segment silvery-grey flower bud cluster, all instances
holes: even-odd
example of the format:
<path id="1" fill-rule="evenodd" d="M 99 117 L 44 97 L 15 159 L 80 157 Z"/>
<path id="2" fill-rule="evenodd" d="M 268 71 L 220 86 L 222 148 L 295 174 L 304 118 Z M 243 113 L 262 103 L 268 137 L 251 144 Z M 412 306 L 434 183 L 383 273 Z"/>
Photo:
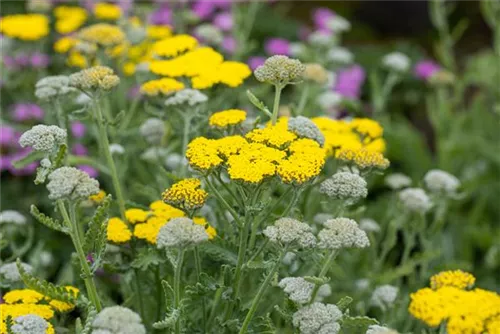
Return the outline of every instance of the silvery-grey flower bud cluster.
<path id="1" fill-rule="evenodd" d="M 64 199 L 70 199 L 74 200 L 79 199 L 86 199 L 90 196 L 99 193 L 99 182 L 91 177 L 86 173 L 74 167 L 62 167 L 55 170 L 48 176 L 48 181 L 47 188 L 49 192 L 49 199 L 55 200 Z"/>
<path id="2" fill-rule="evenodd" d="M 363 248 L 368 247 L 370 243 L 365 231 L 359 228 L 357 223 L 353 220 L 348 218 L 337 218 L 329 220 L 324 223 L 324 229 L 321 230 L 318 235 L 319 242 L 318 246 L 321 248 L 330 249 L 353 248 Z"/>
<path id="3" fill-rule="evenodd" d="M 289 299 L 296 303 L 300 304 L 304 304 L 308 303 L 311 299 L 312 295 L 315 285 L 301 277 L 286 277 L 281 280 L 278 285 L 287 294 Z M 324 284 L 319 288 L 318 292 L 318 296 L 325 297 L 331 295 L 331 289 L 328 284 Z"/>
<path id="4" fill-rule="evenodd" d="M 198 90 L 194 89 L 185 89 L 174 93 L 176 94 L 166 99 L 165 104 L 166 106 L 177 105 L 187 104 L 190 106 L 194 106 L 205 102 L 209 99 L 207 96 Z"/>
<path id="5" fill-rule="evenodd" d="M 354 200 L 358 200 L 367 196 L 368 192 L 367 187 L 367 183 L 360 175 L 348 172 L 338 172 L 328 179 L 322 182 L 320 186 L 320 192 L 332 198 L 345 200 L 350 199 Z"/>
<path id="6" fill-rule="evenodd" d="M 95 66 L 90 68 L 82 70 L 79 72 L 75 73 L 70 76 L 70 85 L 79 89 L 84 90 L 95 90 L 99 89 L 108 90 L 112 89 L 120 83 L 120 78 L 114 74 L 114 72 L 111 68 L 104 66 Z"/>
<path id="7" fill-rule="evenodd" d="M 347 49 L 342 47 L 337 47 L 330 49 L 327 55 L 328 60 L 338 63 L 344 64 L 348 64 L 352 63 L 354 59 L 354 55 Z"/>
<path id="8" fill-rule="evenodd" d="M 347 31 L 351 29 L 351 24 L 348 20 L 341 16 L 337 14 L 336 14 L 326 22 L 327 27 L 336 33 L 343 32 Z"/>
<path id="9" fill-rule="evenodd" d="M 376 325 L 370 325 L 366 333 L 367 334 L 399 334 L 398 332 L 394 330 L 387 327 Z"/>
<path id="10" fill-rule="evenodd" d="M 286 56 L 280 55 L 276 55 L 266 59 L 263 65 L 259 66 L 254 72 L 256 79 L 261 82 L 265 82 L 281 86 L 291 83 L 301 82 L 305 69 L 305 67 L 299 60 L 291 59 Z"/>
<path id="11" fill-rule="evenodd" d="M 433 204 L 431 200 L 424 190 L 420 188 L 408 188 L 399 192 L 399 198 L 402 203 L 406 209 L 412 212 L 425 213 L 430 210 Z"/>
<path id="12" fill-rule="evenodd" d="M 114 306 L 110 307 L 107 307 L 97 314 L 92 324 L 93 334 L 145 334 L 146 330 L 138 314 L 127 308 L 120 306 Z"/>
<path id="13" fill-rule="evenodd" d="M 39 316 L 34 314 L 27 314 L 29 315 L 24 315 L 16 317 L 12 326 L 11 330 L 13 334 L 45 334 L 49 326 L 46 320 Z"/>
<path id="14" fill-rule="evenodd" d="M 314 140 L 323 146 L 325 140 L 324 136 L 315 123 L 310 120 L 309 118 L 301 116 L 293 117 L 288 119 L 288 130 L 294 133 L 300 137 L 308 138 Z"/>
<path id="15" fill-rule="evenodd" d="M 376 287 L 372 294 L 370 301 L 371 306 L 372 305 L 380 308 L 385 311 L 386 309 L 392 307 L 398 295 L 399 288 L 391 285 L 382 285 L 377 287 Z"/>
<path id="16" fill-rule="evenodd" d="M 141 136 L 145 138 L 148 143 L 154 145 L 159 145 L 162 139 L 165 134 L 165 124 L 161 119 L 157 118 L 148 118 L 140 127 L 140 132 Z"/>
<path id="17" fill-rule="evenodd" d="M 264 235 L 270 239 L 270 241 L 290 246 L 297 246 L 301 248 L 308 248 L 316 246 L 316 239 L 312 232 L 312 228 L 307 224 L 291 218 L 279 218 L 273 226 L 268 226 L 263 232 Z"/>
<path id="18" fill-rule="evenodd" d="M 315 302 L 298 310 L 298 311 L 294 313 L 292 321 L 294 327 L 299 329 L 301 334 L 337 334 L 341 328 L 337 321 L 341 319 L 342 313 L 336 305 L 318 303 L 320 302 Z"/>
<path id="19" fill-rule="evenodd" d="M 115 143 L 111 144 L 110 143 L 109 149 L 110 153 L 114 155 L 114 154 L 119 155 L 121 155 L 125 153 L 125 149 L 122 145 Z"/>
<path id="20" fill-rule="evenodd" d="M 331 91 L 326 91 L 318 96 L 316 100 L 316 101 L 320 107 L 324 110 L 326 110 L 337 107 L 340 103 L 342 101 L 342 97 L 339 93 Z"/>
<path id="21" fill-rule="evenodd" d="M 451 174 L 445 171 L 441 170 L 434 169 L 427 172 L 424 177 L 424 182 L 426 186 L 431 192 L 442 193 L 449 195 L 454 195 L 460 186 L 460 182 L 458 178 Z"/>
<path id="22" fill-rule="evenodd" d="M 394 173 L 385 177 L 385 184 L 390 188 L 394 190 L 405 188 L 411 185 L 413 183 L 412 182 L 411 178 L 401 173 Z"/>
<path id="23" fill-rule="evenodd" d="M 32 147 L 36 151 L 40 151 L 48 153 L 54 152 L 61 145 L 65 143 L 67 136 L 67 131 L 58 127 L 59 126 L 52 125 L 48 126 L 40 124 L 34 126 L 29 130 L 22 134 L 19 140 L 19 144 L 23 147 Z"/>
<path id="24" fill-rule="evenodd" d="M 21 277 L 19 271 L 15 262 L 11 263 L 7 263 L 0 266 L 0 276 L 4 278 L 7 281 L 11 283 L 17 282 L 21 281 Z M 24 270 L 29 273 L 31 273 L 33 269 L 31 266 L 25 263 L 20 264 Z"/>
<path id="25" fill-rule="evenodd" d="M 35 94 L 39 99 L 44 100 L 48 100 L 63 96 L 77 91 L 74 88 L 69 86 L 70 80 L 68 76 L 62 75 L 55 76 L 48 76 L 41 79 L 36 83 L 35 88 Z"/>
<path id="26" fill-rule="evenodd" d="M 317 213 L 313 218 L 313 220 L 315 223 L 323 225 L 327 220 L 332 219 L 335 217 L 331 214 L 325 213 Z"/>
<path id="27" fill-rule="evenodd" d="M 158 160 L 163 159 L 167 156 L 168 152 L 167 148 L 161 147 L 149 147 L 147 150 L 142 153 L 140 157 L 142 160 L 154 163 L 158 162 Z"/>
<path id="28" fill-rule="evenodd" d="M 19 212 L 14 210 L 5 210 L 1 212 L 0 213 L 0 224 L 7 223 L 11 223 L 17 225 L 22 225 L 26 224 L 27 220 L 26 217 Z"/>
<path id="29" fill-rule="evenodd" d="M 408 71 L 411 65 L 411 64 L 410 60 L 408 56 L 400 52 L 395 52 L 388 54 L 383 57 L 382 62 L 383 66 L 387 68 L 388 69 L 393 70 L 399 72 L 404 72 Z"/>
<path id="30" fill-rule="evenodd" d="M 222 43 L 224 37 L 222 32 L 217 26 L 210 24 L 201 24 L 195 28 L 194 34 L 206 43 L 218 45 Z"/>
<path id="31" fill-rule="evenodd" d="M 380 227 L 378 223 L 374 220 L 370 218 L 362 218 L 359 223 L 359 227 L 363 230 L 367 232 L 380 232 Z"/>
<path id="32" fill-rule="evenodd" d="M 161 227 L 157 237 L 157 247 L 160 249 L 176 247 L 177 248 L 182 248 L 208 241 L 208 236 L 203 226 L 195 224 L 191 219 L 183 217 L 175 218 L 169 221 L 169 223 Z"/>

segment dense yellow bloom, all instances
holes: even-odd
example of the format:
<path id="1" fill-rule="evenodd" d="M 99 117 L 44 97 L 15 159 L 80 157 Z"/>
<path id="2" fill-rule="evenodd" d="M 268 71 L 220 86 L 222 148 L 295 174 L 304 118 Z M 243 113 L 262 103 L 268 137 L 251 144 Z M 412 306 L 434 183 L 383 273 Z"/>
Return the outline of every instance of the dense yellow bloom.
<path id="1" fill-rule="evenodd" d="M 234 125 L 239 124 L 246 120 L 246 112 L 242 110 L 236 109 L 229 109 L 212 114 L 209 119 L 209 125 L 216 127 L 223 128 Z"/>
<path id="2" fill-rule="evenodd" d="M 365 118 L 355 118 L 348 124 L 352 129 L 363 136 L 367 136 L 371 138 L 377 138 L 383 136 L 383 129 L 381 125 L 377 122 L 371 119 Z"/>
<path id="3" fill-rule="evenodd" d="M 141 92 L 147 95 L 151 96 L 155 96 L 161 94 L 167 95 L 186 88 L 183 83 L 174 79 L 168 78 L 161 78 L 163 79 L 152 80 L 145 83 L 141 86 Z"/>
<path id="4" fill-rule="evenodd" d="M 150 214 L 149 212 L 144 210 L 135 208 L 132 208 L 125 211 L 125 216 L 128 222 L 132 224 L 145 222 L 149 216 Z"/>
<path id="5" fill-rule="evenodd" d="M 297 138 L 295 134 L 279 126 L 270 126 L 260 129 L 254 129 L 245 136 L 251 141 L 268 145 L 279 148 L 284 145 L 288 144 Z"/>
<path id="6" fill-rule="evenodd" d="M 109 20 L 115 20 L 119 19 L 122 15 L 122 11 L 120 7 L 117 5 L 109 3 L 97 3 L 94 7 L 94 14 L 98 19 Z"/>
<path id="7" fill-rule="evenodd" d="M 87 12 L 82 8 L 74 6 L 60 6 L 54 9 L 54 14 L 56 18 L 55 26 L 55 30 L 59 33 L 64 34 L 72 33 L 78 29 L 84 24 L 87 19 Z"/>
<path id="8" fill-rule="evenodd" d="M 200 190 L 201 184 L 200 180 L 193 178 L 188 179 L 184 179 L 174 184 L 163 192 L 162 197 L 163 201 L 173 206 L 181 208 L 185 210 L 191 210 L 199 208 L 203 206 L 209 194 L 201 188 Z"/>
<path id="9" fill-rule="evenodd" d="M 103 203 L 102 202 L 106 196 L 106 192 L 105 191 L 101 189 L 97 194 L 93 195 L 92 195 L 88 198 L 93 202 L 97 204 Z"/>
<path id="10" fill-rule="evenodd" d="M 175 35 L 175 36 L 164 39 L 157 42 L 153 45 L 153 51 L 156 55 L 160 56 L 171 57 L 176 56 L 181 53 L 190 50 L 194 49 L 198 44 L 197 39 L 189 35 L 183 34 Z"/>
<path id="11" fill-rule="evenodd" d="M 124 222 L 120 218 L 114 217 L 109 219 L 107 229 L 107 239 L 116 243 L 123 243 L 128 241 L 131 239 L 132 233 Z"/>
<path id="12" fill-rule="evenodd" d="M 78 40 L 74 38 L 70 37 L 64 37 L 57 40 L 54 44 L 54 50 L 59 53 L 66 53 L 72 49 L 78 42 Z"/>
<path id="13" fill-rule="evenodd" d="M 46 320 L 50 320 L 54 316 L 54 312 L 49 305 L 25 304 L 0 304 L 0 333 L 7 333 L 6 321 L 9 316 L 14 319 L 20 316 L 31 314 L 40 316 Z M 45 334 L 55 334 L 52 324 L 49 323 Z"/>
<path id="14" fill-rule="evenodd" d="M 252 72 L 249 67 L 245 64 L 240 62 L 230 61 L 224 61 L 217 69 L 219 77 L 219 82 L 224 84 L 230 87 L 236 87 L 241 85 L 246 78 L 250 76 Z"/>
<path id="15" fill-rule="evenodd" d="M 500 314 L 497 315 L 487 320 L 486 327 L 487 332 L 491 334 L 496 334 L 500 333 Z"/>
<path id="16" fill-rule="evenodd" d="M 310 180 L 315 177 L 320 173 L 325 162 L 325 150 L 321 148 L 317 142 L 311 139 L 303 138 L 295 141 L 289 146 L 288 150 L 291 154 L 287 158 L 280 161 L 278 169 L 278 174 L 284 183 L 292 183 L 301 184 Z"/>
<path id="17" fill-rule="evenodd" d="M 171 219 L 185 216 L 184 212 L 167 204 L 162 201 L 158 200 L 150 204 L 150 209 L 153 211 L 149 213 L 149 217 L 145 223 L 140 224 L 136 224 L 134 228 L 134 236 L 140 239 L 143 239 L 147 241 L 152 244 L 156 244 L 157 235 L 161 227 Z"/>
<path id="18" fill-rule="evenodd" d="M 201 217 L 194 217 L 193 220 L 194 223 L 198 225 L 201 225 L 205 227 L 205 230 L 209 238 L 209 240 L 211 240 L 216 237 L 217 233 L 215 229 L 210 225 L 208 223 L 205 218 Z"/>
<path id="19" fill-rule="evenodd" d="M 172 35 L 172 30 L 170 27 L 161 25 L 153 25 L 147 27 L 147 37 L 153 39 L 161 39 L 169 37 Z"/>
<path id="20" fill-rule="evenodd" d="M 0 32 L 8 37 L 20 39 L 26 41 L 35 41 L 47 36 L 49 33 L 49 20 L 45 15 L 37 14 L 18 14 L 14 15 L 3 16 L 0 21 Z"/>
<path id="21" fill-rule="evenodd" d="M 217 149 L 216 150 L 219 155 L 224 158 L 228 158 L 231 155 L 236 154 L 244 147 L 248 145 L 248 141 L 244 137 L 237 135 L 227 136 L 216 140 L 216 145 Z"/>
<path id="22" fill-rule="evenodd" d="M 125 33 L 117 26 L 103 23 L 91 25 L 79 31 L 79 38 L 84 41 L 97 44 L 106 47 L 114 46 L 123 43 L 126 39 Z"/>
<path id="23" fill-rule="evenodd" d="M 80 68 L 87 68 L 89 65 L 87 58 L 80 53 L 78 52 L 71 52 L 68 57 L 67 60 L 67 65 L 72 66 Z"/>
<path id="24" fill-rule="evenodd" d="M 462 289 L 473 286 L 475 282 L 475 278 L 472 274 L 465 272 L 461 270 L 456 270 L 452 271 L 447 271 L 441 272 L 431 277 L 431 289 L 438 289 L 445 286 L 449 286 L 456 287 Z"/>
<path id="25" fill-rule="evenodd" d="M 342 149 L 338 155 L 338 159 L 348 162 L 353 163 L 358 167 L 362 169 L 368 168 L 372 168 L 385 169 L 389 167 L 389 161 L 380 153 L 363 149 L 351 150 L 353 149 Z"/>
<path id="26" fill-rule="evenodd" d="M 7 293 L 2 297 L 6 304 L 12 304 L 21 303 L 28 304 L 36 304 L 45 298 L 44 295 L 36 291 L 28 289 L 23 289 L 21 290 L 13 290 Z"/>
<path id="27" fill-rule="evenodd" d="M 216 140 L 208 139 L 204 137 L 198 137 L 189 143 L 186 152 L 186 156 L 191 166 L 199 170 L 203 171 L 207 171 L 211 169 L 220 165 L 223 161 L 218 154 L 218 148 Z"/>

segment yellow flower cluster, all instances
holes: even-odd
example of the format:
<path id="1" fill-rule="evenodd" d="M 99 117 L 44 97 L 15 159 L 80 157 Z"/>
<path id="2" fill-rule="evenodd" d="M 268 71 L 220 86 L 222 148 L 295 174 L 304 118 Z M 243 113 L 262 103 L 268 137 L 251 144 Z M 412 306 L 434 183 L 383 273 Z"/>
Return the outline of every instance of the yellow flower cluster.
<path id="1" fill-rule="evenodd" d="M 231 110 L 226 110 L 214 113 L 210 116 L 209 121 L 210 126 L 221 128 L 225 128 L 231 126 L 239 124 L 246 120 L 246 112 L 242 110 L 236 109 L 229 109 Z"/>
<path id="2" fill-rule="evenodd" d="M 196 209 L 201 208 L 204 204 L 209 194 L 201 188 L 200 190 L 201 184 L 200 179 L 190 178 L 188 179 L 184 179 L 174 184 L 163 192 L 162 197 L 163 201 L 168 204 L 172 205 L 186 211 L 190 211 Z"/>
<path id="3" fill-rule="evenodd" d="M 49 33 L 49 20 L 45 15 L 37 14 L 18 14 L 14 15 L 3 16 L 0 21 L 0 33 L 11 38 L 15 38 L 26 41 L 36 41 L 47 36 Z"/>
<path id="4" fill-rule="evenodd" d="M 184 34 L 180 34 L 162 40 L 155 43 L 152 47 L 153 51 L 157 56 L 172 57 L 176 56 L 181 53 L 187 51 L 194 49 L 198 44 L 197 39 L 189 35 Z"/>
<path id="5" fill-rule="evenodd" d="M 126 41 L 126 36 L 119 26 L 103 23 L 99 23 L 84 28 L 79 32 L 78 37 L 82 40 L 86 42 L 106 47 L 116 46 Z"/>
<path id="6" fill-rule="evenodd" d="M 55 25 L 55 29 L 58 33 L 63 34 L 68 34 L 73 32 L 80 28 L 87 20 L 87 12 L 82 8 L 74 6 L 60 6 L 54 9 L 54 15 L 56 19 Z"/>
<path id="7" fill-rule="evenodd" d="M 140 89 L 142 93 L 151 96 L 156 96 L 160 94 L 168 95 L 181 90 L 185 88 L 183 83 L 174 79 L 168 78 L 159 79 L 153 80 L 146 82 L 142 85 Z"/>
<path id="8" fill-rule="evenodd" d="M 339 159 L 346 162 L 353 163 L 358 167 L 362 169 L 371 168 L 385 169 L 389 167 L 390 162 L 380 153 L 375 151 L 371 151 L 364 148 L 359 149 L 341 149 L 337 157 Z"/>
<path id="9" fill-rule="evenodd" d="M 98 204 L 102 203 L 102 202 L 106 196 L 106 192 L 105 191 L 101 189 L 98 193 L 89 197 L 89 200 L 96 204 Z"/>
<path id="10" fill-rule="evenodd" d="M 131 238 L 132 234 L 130 230 L 125 222 L 119 218 L 113 217 L 108 220 L 107 231 L 107 240 L 117 243 L 121 243 L 128 242 Z"/>
<path id="11" fill-rule="evenodd" d="M 23 289 L 21 290 L 13 290 L 6 293 L 3 297 L 4 303 L 0 304 L 0 333 L 6 333 L 6 321 L 9 316 L 13 319 L 20 316 L 30 314 L 37 315 L 46 320 L 51 320 L 54 316 L 54 311 L 65 312 L 71 311 L 76 305 L 52 299 L 36 291 L 27 289 Z M 80 291 L 76 288 L 71 286 L 65 286 L 66 290 L 73 293 L 76 299 Z M 54 327 L 49 323 L 46 333 L 49 334 L 54 334 Z"/>
<path id="12" fill-rule="evenodd" d="M 122 11 L 120 7 L 118 5 L 109 3 L 96 3 L 93 10 L 96 18 L 104 20 L 118 20 L 122 15 Z"/>
<path id="13" fill-rule="evenodd" d="M 152 25 L 147 27 L 147 37 L 153 40 L 163 39 L 171 36 L 172 34 L 172 30 L 170 27 L 161 25 Z"/>
<path id="14" fill-rule="evenodd" d="M 469 287 L 474 281 L 474 277 L 467 273 L 458 271 L 454 272 L 443 272 L 431 278 L 431 285 L 437 285 L 432 288 L 424 288 L 419 290 L 411 295 L 411 302 L 409 308 L 409 312 L 416 318 L 421 320 L 431 327 L 438 327 L 441 323 L 446 322 L 446 329 L 448 334 L 459 334 L 468 333 L 472 334 L 493 333 L 498 333 L 500 316 L 500 295 L 494 292 L 477 288 L 473 290 L 464 290 L 465 287 Z"/>

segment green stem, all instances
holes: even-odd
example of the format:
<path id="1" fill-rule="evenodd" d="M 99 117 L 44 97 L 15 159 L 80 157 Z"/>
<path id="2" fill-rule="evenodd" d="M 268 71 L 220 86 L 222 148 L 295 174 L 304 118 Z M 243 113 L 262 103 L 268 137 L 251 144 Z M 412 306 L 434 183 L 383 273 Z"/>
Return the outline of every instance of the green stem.
<path id="1" fill-rule="evenodd" d="M 305 85 L 301 94 L 300 101 L 295 113 L 295 116 L 302 115 L 308 98 L 310 89 L 310 84 L 305 84 Z"/>
<path id="2" fill-rule="evenodd" d="M 286 253 L 286 249 L 281 252 L 279 259 L 275 263 L 271 270 L 266 277 L 264 281 L 261 285 L 256 295 L 252 301 L 250 308 L 245 318 L 242 326 L 239 332 L 241 334 L 246 333 L 249 325 L 256 311 L 260 301 L 266 290 L 269 284 L 280 266 L 284 256 Z"/>
<path id="3" fill-rule="evenodd" d="M 200 277 L 201 273 L 201 262 L 198 247 L 195 247 L 194 249 L 195 265 L 197 280 L 198 281 Z M 202 301 L 201 299 L 202 305 L 202 321 L 203 333 L 207 333 L 207 329 L 206 322 L 207 324 L 206 317 L 206 304 L 205 297 L 202 297 Z"/>
<path id="4" fill-rule="evenodd" d="M 65 129 L 67 129 L 66 117 L 65 116 L 61 105 L 59 100 L 55 98 L 54 102 L 54 106 L 55 106 L 57 122 L 58 122 L 60 128 Z"/>
<path id="5" fill-rule="evenodd" d="M 101 172 L 105 174 L 110 175 L 110 172 L 108 168 L 92 158 L 87 156 L 82 156 L 68 155 L 67 158 L 67 163 L 70 165 L 77 165 L 82 164 L 89 165 L 97 169 Z"/>
<path id="6" fill-rule="evenodd" d="M 212 307 L 208 321 L 207 327 L 210 329 L 212 324 L 212 321 L 215 320 L 215 315 L 217 312 L 220 301 L 222 297 L 222 294 L 224 290 L 224 273 L 223 273 L 220 278 L 219 282 L 220 286 L 218 290 L 216 291 Z"/>
<path id="7" fill-rule="evenodd" d="M 210 182 L 206 176 L 205 180 L 207 184 L 210 189 L 215 195 L 217 198 L 226 208 L 231 214 L 236 222 L 237 222 L 240 227 L 242 224 L 238 214 L 236 212 L 227 202 L 218 191 Z"/>
<path id="8" fill-rule="evenodd" d="M 272 117 L 271 119 L 272 125 L 275 125 L 277 121 L 278 117 L 279 109 L 280 102 L 281 92 L 284 87 L 284 86 L 279 85 L 275 85 L 275 95 L 273 109 Z"/>
<path id="9" fill-rule="evenodd" d="M 186 155 L 187 148 L 189 139 L 190 130 L 190 126 L 192 118 L 193 117 L 189 114 L 183 114 L 183 126 L 182 153 L 182 157 L 185 157 Z M 182 164 L 181 171 L 181 175 L 184 177 L 187 171 L 187 166 L 186 164 Z"/>
<path id="10" fill-rule="evenodd" d="M 157 297 L 157 310 L 156 321 L 160 321 L 161 320 L 163 304 L 163 297 L 164 295 L 161 280 L 160 268 L 161 267 L 157 266 L 155 272 L 156 289 Z"/>
<path id="11" fill-rule="evenodd" d="M 184 249 L 180 249 L 178 255 L 176 263 L 175 273 L 174 276 L 174 308 L 175 310 L 179 310 L 180 306 L 180 283 L 181 279 L 182 267 L 184 259 L 185 250 Z M 176 321 L 175 326 L 175 332 L 176 334 L 180 334 L 181 332 L 181 317 L 179 316 Z"/>
<path id="12" fill-rule="evenodd" d="M 79 235 L 76 221 L 71 220 L 64 204 L 61 200 L 57 200 L 57 206 L 65 222 L 66 226 L 71 229 L 70 235 L 79 259 L 82 269 L 84 276 L 84 280 L 88 296 L 91 302 L 94 306 L 98 312 L 101 311 L 102 307 L 93 278 L 91 271 L 86 258 L 86 254 L 84 252 L 81 240 Z"/>
<path id="13" fill-rule="evenodd" d="M 120 126 L 120 131 L 122 131 L 126 130 L 131 121 L 135 115 L 137 109 L 140 101 L 140 98 L 135 98 L 132 103 Z"/>
<path id="14" fill-rule="evenodd" d="M 325 261 L 318 276 L 320 279 L 324 278 L 328 271 L 332 262 L 336 257 L 339 251 L 335 250 L 331 250 L 329 255 L 325 258 Z M 316 284 L 312 293 L 310 303 L 313 303 L 319 290 L 320 286 Z"/>
<path id="15" fill-rule="evenodd" d="M 149 324 L 147 321 L 145 309 L 141 291 L 142 289 L 139 275 L 139 271 L 138 269 L 134 269 L 134 281 L 136 286 L 137 292 L 137 297 L 139 304 L 139 312 L 145 324 Z"/>
<path id="16" fill-rule="evenodd" d="M 110 145 L 106 129 L 105 121 L 102 114 L 100 105 L 98 100 L 94 100 L 95 117 L 98 125 L 99 141 L 109 169 L 111 175 L 112 181 L 119 207 L 122 220 L 126 220 L 125 215 L 125 201 L 123 196 L 119 179 L 115 164 L 109 148 Z"/>

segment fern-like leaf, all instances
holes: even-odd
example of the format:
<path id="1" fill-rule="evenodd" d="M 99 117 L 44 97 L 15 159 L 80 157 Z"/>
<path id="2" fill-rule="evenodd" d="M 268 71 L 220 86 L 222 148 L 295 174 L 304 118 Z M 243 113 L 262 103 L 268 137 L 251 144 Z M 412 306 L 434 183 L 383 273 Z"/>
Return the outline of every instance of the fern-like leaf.
<path id="1" fill-rule="evenodd" d="M 236 266 L 237 260 L 237 255 L 233 252 L 214 243 L 206 243 L 200 246 L 200 251 L 209 256 L 212 260 L 223 262 L 231 265 Z"/>
<path id="2" fill-rule="evenodd" d="M 30 274 L 22 267 L 19 257 L 16 262 L 18 270 L 20 274 L 22 280 L 27 287 L 40 293 L 52 299 L 69 303 L 74 304 L 76 303 L 76 293 L 63 287 L 57 286 L 47 281 L 38 279 Z"/>
<path id="3" fill-rule="evenodd" d="M 153 323 L 153 327 L 156 329 L 161 329 L 172 328 L 175 324 L 177 320 L 180 316 L 180 310 L 173 310 L 171 313 L 166 316 L 164 320 Z"/>
<path id="4" fill-rule="evenodd" d="M 81 334 L 90 334 L 92 330 L 92 324 L 97 314 L 97 311 L 94 306 L 90 303 L 88 303 L 87 306 L 87 315 L 84 326 L 81 332 Z"/>
<path id="5" fill-rule="evenodd" d="M 99 249 L 101 248 L 103 239 L 106 240 L 106 222 L 108 217 L 107 213 L 111 202 L 111 195 L 107 195 L 102 202 L 95 211 L 95 212 L 89 224 L 89 227 L 85 234 L 83 247 L 85 252 L 88 253 L 92 252 L 99 253 Z"/>
<path id="6" fill-rule="evenodd" d="M 46 215 L 40 212 L 36 206 L 35 205 L 31 205 L 30 210 L 31 215 L 39 222 L 51 229 L 64 233 L 69 235 L 70 231 L 70 229 L 62 224 L 61 222 Z"/>
<path id="7" fill-rule="evenodd" d="M 53 165 L 53 169 L 56 169 L 62 166 L 63 164 L 67 149 L 67 147 L 65 144 L 61 144 L 63 145 L 60 145 L 58 153 L 54 161 Z"/>

